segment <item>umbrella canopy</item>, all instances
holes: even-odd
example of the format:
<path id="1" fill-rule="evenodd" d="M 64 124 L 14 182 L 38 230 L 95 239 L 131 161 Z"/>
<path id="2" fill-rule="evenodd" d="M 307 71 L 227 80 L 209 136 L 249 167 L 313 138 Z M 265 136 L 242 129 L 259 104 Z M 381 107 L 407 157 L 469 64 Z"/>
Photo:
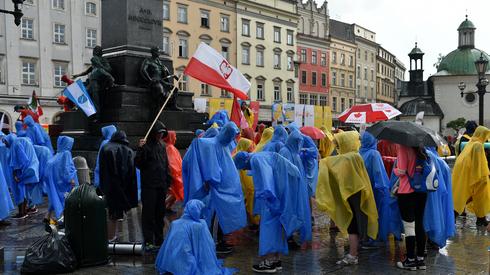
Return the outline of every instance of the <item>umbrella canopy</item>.
<path id="1" fill-rule="evenodd" d="M 366 131 L 370 133 L 378 139 L 383 139 L 388 140 L 394 143 L 400 144 L 411 147 L 418 147 L 425 146 L 436 147 L 442 144 L 442 141 L 436 132 L 430 129 L 412 122 L 406 121 L 382 121 L 384 122 L 379 122 L 368 128 Z"/>
<path id="2" fill-rule="evenodd" d="M 355 105 L 350 108 L 346 110 L 339 116 L 339 120 L 346 123 L 352 123 L 356 124 L 371 123 L 388 120 L 397 116 L 401 114 L 401 112 L 392 106 L 386 103 L 373 103 L 369 104 Z"/>
<path id="3" fill-rule="evenodd" d="M 300 129 L 300 130 L 303 134 L 308 136 L 315 140 L 317 140 L 322 139 L 326 137 L 326 134 L 321 130 L 315 127 L 311 126 L 305 126 Z"/>

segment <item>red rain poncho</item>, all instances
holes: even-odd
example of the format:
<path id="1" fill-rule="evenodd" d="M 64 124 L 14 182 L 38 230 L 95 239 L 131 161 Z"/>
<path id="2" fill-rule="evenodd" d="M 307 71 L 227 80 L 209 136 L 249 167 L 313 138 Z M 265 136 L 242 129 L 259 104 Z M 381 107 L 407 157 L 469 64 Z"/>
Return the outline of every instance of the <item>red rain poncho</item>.
<path id="1" fill-rule="evenodd" d="M 168 191 L 169 194 L 173 195 L 176 201 L 181 201 L 184 199 L 184 195 L 182 175 L 182 159 L 180 154 L 178 150 L 175 146 L 176 138 L 176 131 L 168 131 L 168 136 L 164 140 L 166 144 L 166 150 L 168 158 L 169 163 L 169 167 L 172 178 L 172 182 L 170 187 Z"/>

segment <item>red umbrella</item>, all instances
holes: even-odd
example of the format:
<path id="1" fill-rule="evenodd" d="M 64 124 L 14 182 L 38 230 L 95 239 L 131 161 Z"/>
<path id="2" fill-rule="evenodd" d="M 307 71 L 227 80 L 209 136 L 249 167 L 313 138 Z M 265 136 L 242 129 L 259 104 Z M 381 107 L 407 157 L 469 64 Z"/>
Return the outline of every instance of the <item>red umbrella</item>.
<path id="1" fill-rule="evenodd" d="M 352 106 L 351 108 L 346 110 L 339 116 L 339 120 L 346 123 L 352 123 L 356 124 L 369 123 L 388 120 L 397 116 L 401 114 L 401 112 L 392 106 L 386 103 L 372 103 L 370 104 L 365 104 Z"/>
<path id="2" fill-rule="evenodd" d="M 317 140 L 325 138 L 326 136 L 324 132 L 317 128 L 312 126 L 305 126 L 300 129 L 300 130 L 303 134 L 308 136 L 315 140 Z"/>

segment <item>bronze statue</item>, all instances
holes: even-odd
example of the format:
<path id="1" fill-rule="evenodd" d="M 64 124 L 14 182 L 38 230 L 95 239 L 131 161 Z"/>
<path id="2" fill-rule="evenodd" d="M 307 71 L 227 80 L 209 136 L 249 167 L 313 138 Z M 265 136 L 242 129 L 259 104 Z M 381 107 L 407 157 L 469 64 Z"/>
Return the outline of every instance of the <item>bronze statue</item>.
<path id="1" fill-rule="evenodd" d="M 111 67 L 107 60 L 102 56 L 102 49 L 100 46 L 96 46 L 93 50 L 93 56 L 91 59 L 91 66 L 85 71 L 79 74 L 76 74 L 71 77 L 76 78 L 90 74 L 85 84 L 88 92 L 94 104 L 98 115 L 102 107 L 103 100 L 105 93 L 105 91 L 110 88 L 114 85 L 114 77 L 110 74 L 111 70 Z"/>
<path id="2" fill-rule="evenodd" d="M 167 67 L 162 62 L 159 57 L 159 51 L 158 47 L 151 47 L 151 57 L 146 58 L 142 63 L 140 71 L 142 77 L 147 83 L 151 91 L 155 106 L 154 107 L 155 112 L 157 113 L 165 101 L 173 87 L 173 80 L 178 79 L 175 75 L 171 75 Z M 177 106 L 177 99 L 178 89 L 176 89 L 170 99 L 166 109 L 181 111 L 183 110 Z"/>

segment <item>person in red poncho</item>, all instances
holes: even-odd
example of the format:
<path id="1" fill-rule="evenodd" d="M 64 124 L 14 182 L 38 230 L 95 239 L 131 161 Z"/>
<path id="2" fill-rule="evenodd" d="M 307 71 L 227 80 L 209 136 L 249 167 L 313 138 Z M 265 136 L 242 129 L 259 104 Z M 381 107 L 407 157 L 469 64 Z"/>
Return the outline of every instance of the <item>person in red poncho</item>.
<path id="1" fill-rule="evenodd" d="M 172 178 L 172 182 L 167 194 L 166 204 L 166 208 L 169 209 L 175 202 L 179 201 L 183 201 L 184 197 L 183 183 L 182 176 L 182 159 L 180 154 L 178 150 L 175 146 L 176 138 L 176 131 L 168 131 L 168 135 L 164 140 L 166 144 L 166 150 L 169 163 L 169 167 Z"/>
<path id="2" fill-rule="evenodd" d="M 14 112 L 19 112 L 20 114 L 19 120 L 24 121 L 24 120 L 27 116 L 31 116 L 37 124 L 38 122 L 39 124 L 39 117 L 43 115 L 43 110 L 41 106 L 39 105 L 37 106 L 37 110 L 35 111 L 31 110 L 29 107 L 22 105 L 16 105 L 14 108 Z"/>

